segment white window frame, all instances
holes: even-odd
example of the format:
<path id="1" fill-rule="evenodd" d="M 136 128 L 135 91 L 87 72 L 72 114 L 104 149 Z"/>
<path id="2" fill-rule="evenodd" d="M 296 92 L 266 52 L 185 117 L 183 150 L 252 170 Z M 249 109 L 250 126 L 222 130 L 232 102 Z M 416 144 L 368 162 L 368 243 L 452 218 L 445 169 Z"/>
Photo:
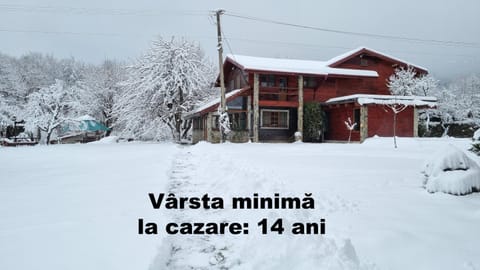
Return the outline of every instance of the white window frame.
<path id="1" fill-rule="evenodd" d="M 260 112 L 261 113 L 260 118 L 260 128 L 263 129 L 271 129 L 288 130 L 289 128 L 289 110 L 285 110 L 267 109 L 261 109 Z M 285 127 L 264 127 L 263 124 L 263 112 L 285 112 L 287 113 L 287 117 L 286 120 L 287 126 Z"/>

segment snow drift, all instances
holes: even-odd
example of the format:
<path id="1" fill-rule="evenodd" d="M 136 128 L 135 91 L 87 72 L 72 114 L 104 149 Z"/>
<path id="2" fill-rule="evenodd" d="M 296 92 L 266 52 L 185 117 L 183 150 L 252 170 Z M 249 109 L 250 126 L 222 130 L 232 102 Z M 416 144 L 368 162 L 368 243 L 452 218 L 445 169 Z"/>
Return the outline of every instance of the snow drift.
<path id="1" fill-rule="evenodd" d="M 425 164 L 422 172 L 425 178 L 424 179 L 423 184 L 427 191 L 432 193 L 437 192 L 442 192 L 457 195 L 464 195 L 480 190 L 480 168 L 476 162 L 471 159 L 462 151 L 452 145 L 448 145 L 433 155 Z"/>

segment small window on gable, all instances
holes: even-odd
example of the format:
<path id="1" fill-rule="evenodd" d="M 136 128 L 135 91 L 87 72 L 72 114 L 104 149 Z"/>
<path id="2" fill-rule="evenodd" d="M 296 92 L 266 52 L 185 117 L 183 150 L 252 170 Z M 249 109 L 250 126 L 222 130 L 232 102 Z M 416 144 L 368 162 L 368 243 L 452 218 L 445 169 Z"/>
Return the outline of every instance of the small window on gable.
<path id="1" fill-rule="evenodd" d="M 361 57 L 360 60 L 360 65 L 363 66 L 368 66 L 369 64 L 368 58 L 367 60 L 365 57 Z"/>

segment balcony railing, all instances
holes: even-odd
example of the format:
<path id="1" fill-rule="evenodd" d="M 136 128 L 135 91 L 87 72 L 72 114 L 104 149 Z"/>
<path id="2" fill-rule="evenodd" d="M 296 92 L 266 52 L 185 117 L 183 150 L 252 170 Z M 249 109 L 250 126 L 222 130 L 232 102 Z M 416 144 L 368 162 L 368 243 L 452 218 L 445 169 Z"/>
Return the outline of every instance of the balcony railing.
<path id="1" fill-rule="evenodd" d="M 298 101 L 298 88 L 275 87 L 274 87 L 261 87 L 259 94 L 259 100 L 280 101 Z"/>

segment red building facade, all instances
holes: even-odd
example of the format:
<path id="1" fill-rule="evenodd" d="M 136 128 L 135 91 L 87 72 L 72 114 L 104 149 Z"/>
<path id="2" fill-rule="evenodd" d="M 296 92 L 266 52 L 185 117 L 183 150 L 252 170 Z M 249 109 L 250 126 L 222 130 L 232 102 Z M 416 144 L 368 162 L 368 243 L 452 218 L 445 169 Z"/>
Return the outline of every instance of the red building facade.
<path id="1" fill-rule="evenodd" d="M 359 48 L 327 61 L 317 61 L 265 58 L 235 55 L 227 56 L 223 66 L 227 91 L 227 105 L 232 124 L 231 141 L 244 142 L 250 140 L 254 142 L 267 141 L 293 141 L 295 133 L 302 134 L 304 126 L 303 120 L 304 116 L 303 109 L 306 103 L 319 103 L 327 118 L 328 125 L 322 137 L 328 141 L 347 141 L 351 132 L 345 127 L 345 122 L 349 118 L 357 124 L 351 135 L 351 141 L 361 141 L 372 136 L 394 136 L 393 113 L 390 107 L 394 105 L 405 105 L 405 109 L 396 115 L 396 136 L 417 136 L 418 109 L 427 106 L 433 106 L 436 99 L 425 97 L 399 97 L 391 96 L 387 84 L 388 78 L 394 73 L 396 68 L 412 66 L 419 75 L 428 73 L 426 69 L 376 51 L 365 48 Z M 213 142 L 220 141 L 217 120 L 218 99 L 199 107 L 188 116 L 193 122 L 193 142 L 204 140 Z"/>

